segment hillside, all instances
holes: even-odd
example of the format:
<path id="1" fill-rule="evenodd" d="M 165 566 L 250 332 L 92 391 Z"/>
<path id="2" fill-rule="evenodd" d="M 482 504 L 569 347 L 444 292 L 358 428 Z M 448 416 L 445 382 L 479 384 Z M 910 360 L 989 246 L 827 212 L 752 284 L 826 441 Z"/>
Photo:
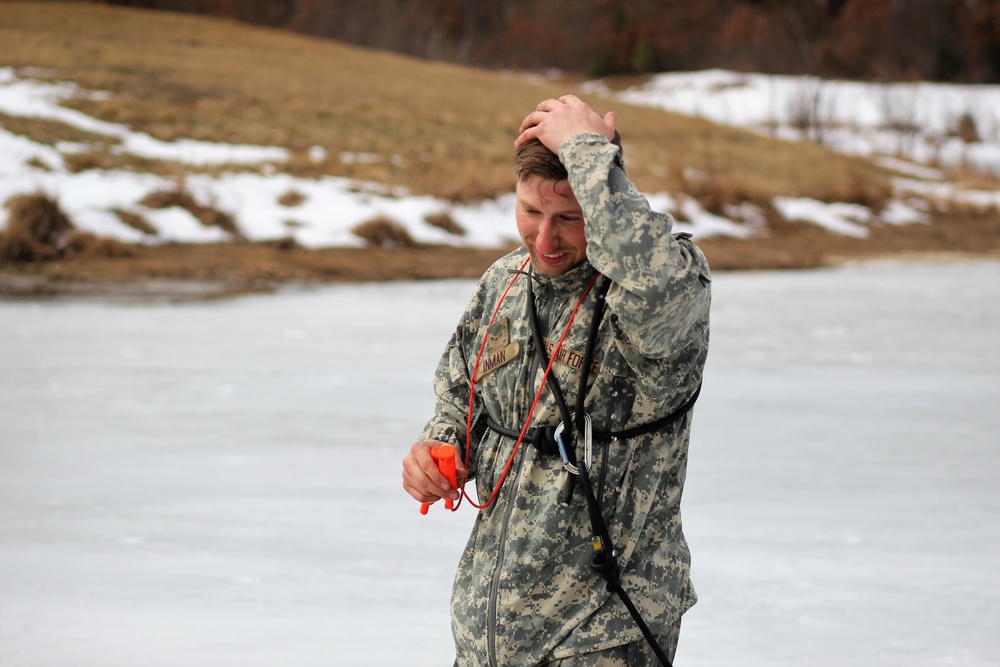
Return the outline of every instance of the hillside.
<path id="1" fill-rule="evenodd" d="M 57 198 L 81 230 L 118 239 L 117 245 L 88 244 L 73 256 L 60 250 L 49 262 L 0 260 L 0 290 L 10 293 L 61 292 L 70 285 L 175 280 L 210 281 L 236 289 L 261 289 L 288 281 L 473 276 L 508 246 L 513 227 L 480 243 L 474 229 L 487 208 L 512 189 L 511 150 L 518 123 L 541 98 L 576 93 L 600 110 L 618 110 L 630 173 L 643 192 L 664 193 L 666 206 L 695 231 L 716 269 L 814 266 L 847 257 L 906 252 L 1000 252 L 1000 225 L 995 206 L 951 205 L 936 195 L 920 204 L 920 224 L 882 224 L 878 215 L 897 199 L 896 172 L 866 159 L 839 154 L 816 142 L 785 140 L 614 98 L 615 84 L 600 89 L 581 80 L 489 72 L 413 59 L 218 19 L 75 3 L 4 3 L 0 3 L 0 65 L 8 91 L 44 90 L 50 102 L 0 108 L 0 136 L 10 147 L 0 159 L 6 198 L 38 188 Z M 314 192 L 314 205 L 333 189 L 355 200 L 337 199 L 310 219 L 306 205 L 284 204 L 288 219 L 259 220 L 232 200 L 226 187 L 238 176 L 277 196 Z M 407 222 L 419 247 L 390 250 L 342 247 L 362 245 L 356 236 L 329 233 L 330 224 L 346 231 L 383 210 L 400 210 L 419 202 L 417 220 Z M 774 201 L 782 199 L 859 205 L 872 213 L 863 237 L 845 236 L 782 214 Z M 191 194 L 218 220 L 231 219 L 194 247 L 166 228 L 184 211 L 156 209 L 145 196 L 160 191 Z M 428 216 L 444 213 L 456 218 L 465 236 L 429 230 Z M 950 172 L 947 176 L 989 191 L 1000 190 L 994 176 Z M 152 221 L 153 232 L 127 227 L 127 214 Z M 219 158 L 206 161 L 204 147 L 233 146 Z M 264 157 L 243 160 L 236 148 L 254 148 Z M 495 213 L 487 226 L 506 225 L 508 219 Z M 88 190 L 86 205 L 80 203 L 80 189 Z M 174 150 L 142 150 L 152 144 Z M 116 194 L 95 202 L 98 192 Z"/>
<path id="2" fill-rule="evenodd" d="M 487 2 L 431 0 L 85 0 L 95 3 L 217 16 L 419 57 L 490 69 L 558 69 L 600 76 L 714 69 L 775 74 L 811 74 L 829 78 L 910 81 L 924 80 L 970 83 L 1000 83 L 1000 5 L 991 0 L 823 0 L 791 2 L 780 0 L 530 0 L 491 0 Z"/>

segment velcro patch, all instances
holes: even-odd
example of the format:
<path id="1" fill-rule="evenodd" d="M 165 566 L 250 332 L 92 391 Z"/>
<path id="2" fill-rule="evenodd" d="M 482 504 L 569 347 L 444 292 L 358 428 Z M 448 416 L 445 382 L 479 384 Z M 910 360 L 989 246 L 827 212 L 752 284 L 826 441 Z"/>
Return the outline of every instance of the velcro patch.
<path id="1" fill-rule="evenodd" d="M 554 361 L 554 363 L 560 364 L 576 370 L 580 369 L 584 361 L 583 355 L 563 345 L 559 350 L 559 352 Z M 544 338 L 546 354 L 552 359 L 552 354 L 556 347 L 557 342 L 548 338 Z M 590 371 L 591 375 L 599 375 L 601 368 L 601 361 L 593 360 L 591 366 Z"/>
<path id="2" fill-rule="evenodd" d="M 500 320 L 488 328 L 487 333 L 487 342 L 486 351 L 487 355 L 492 355 L 509 344 L 509 333 L 508 318 L 505 317 Z"/>
<path id="3" fill-rule="evenodd" d="M 520 354 L 520 341 L 514 341 L 504 347 L 481 358 L 478 369 L 477 381 L 504 365 L 514 360 Z"/>

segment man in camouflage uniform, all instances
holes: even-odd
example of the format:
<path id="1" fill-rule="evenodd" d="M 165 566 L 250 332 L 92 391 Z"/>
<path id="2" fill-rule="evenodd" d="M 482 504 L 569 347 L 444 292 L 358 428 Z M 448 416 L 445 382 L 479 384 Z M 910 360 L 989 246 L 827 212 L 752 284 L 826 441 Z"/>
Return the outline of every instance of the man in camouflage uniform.
<path id="1" fill-rule="evenodd" d="M 555 357 L 530 419 L 532 432 L 562 423 L 564 415 L 554 397 L 554 383 L 572 407 L 582 386 L 594 431 L 618 432 L 680 411 L 680 418 L 669 426 L 635 437 L 594 439 L 590 479 L 616 551 L 621 583 L 669 657 L 674 653 L 681 616 L 697 599 L 689 578 L 690 555 L 682 530 L 680 506 L 692 414 L 687 409 L 700 386 L 707 351 L 711 277 L 704 256 L 686 236 L 672 234 L 672 217 L 652 211 L 625 173 L 620 148 L 614 144 L 616 114 L 601 116 L 573 96 L 543 102 L 524 121 L 517 142 L 517 225 L 524 246 L 496 262 L 482 278 L 443 355 L 435 377 L 436 413 L 404 460 L 403 487 L 420 503 L 459 496 L 437 469 L 428 449 L 449 442 L 465 456 L 471 383 L 475 391 L 469 465 L 459 464 L 459 476 L 475 479 L 479 501 L 484 503 L 501 483 L 494 502 L 479 514 L 457 570 L 452 599 L 453 630 L 459 667 L 654 665 L 657 661 L 628 610 L 593 571 L 592 529 L 580 483 L 567 499 L 567 475 L 560 457 L 524 439 L 512 456 L 551 356 Z M 605 316 L 599 321 L 592 363 L 582 368 L 592 318 L 600 308 L 597 288 L 580 298 L 598 272 L 610 280 Z M 529 326 L 532 294 L 545 355 Z M 572 446 L 583 467 L 585 437 L 578 432 Z"/>

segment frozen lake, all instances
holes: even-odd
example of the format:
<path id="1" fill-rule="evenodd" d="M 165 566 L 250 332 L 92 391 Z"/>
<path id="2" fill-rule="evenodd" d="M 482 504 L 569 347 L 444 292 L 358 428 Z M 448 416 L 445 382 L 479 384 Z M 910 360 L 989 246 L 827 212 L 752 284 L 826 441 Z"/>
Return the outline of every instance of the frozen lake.
<path id="1" fill-rule="evenodd" d="M 117 667 L 430 666 L 451 664 L 448 598 L 451 578 L 474 513 L 466 504 L 456 515 L 435 506 L 425 518 L 400 487 L 400 460 L 432 409 L 431 373 L 474 283 L 457 281 L 333 287 L 203 303 L 68 301 L 0 303 L 0 663 L 7 667 Z M 1000 261 L 949 263 L 875 263 L 804 272 L 726 273 L 714 278 L 713 343 L 704 389 L 696 413 L 684 509 L 700 603 L 685 617 L 677 661 L 679 667 L 1000 666 Z"/>

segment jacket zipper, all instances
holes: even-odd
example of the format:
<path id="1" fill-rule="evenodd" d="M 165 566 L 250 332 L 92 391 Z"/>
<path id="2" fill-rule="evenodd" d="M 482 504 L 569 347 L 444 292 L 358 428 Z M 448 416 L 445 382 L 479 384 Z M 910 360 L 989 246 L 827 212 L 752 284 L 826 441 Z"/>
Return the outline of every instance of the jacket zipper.
<path id="1" fill-rule="evenodd" d="M 506 540 L 515 503 L 512 498 L 505 502 L 504 511 L 497 554 L 497 559 L 492 578 L 489 594 L 487 614 L 487 630 L 488 658 L 491 667 L 499 667 L 496 650 L 496 639 L 498 620 L 498 602 L 500 583 L 506 549 Z M 531 350 L 532 359 L 528 366 L 528 372 L 525 382 L 530 381 L 532 388 L 541 366 L 541 356 L 538 351 L 526 344 L 526 354 Z M 514 478 L 510 482 L 509 488 L 514 489 L 508 493 L 516 494 L 517 487 L 524 459 L 523 449 L 518 454 Z M 536 311 L 539 319 L 539 325 L 542 330 L 547 328 L 548 313 L 547 308 L 540 312 Z M 522 406 L 522 411 L 526 410 L 526 406 Z"/>
<path id="2" fill-rule="evenodd" d="M 488 655 L 491 667 L 499 667 L 496 652 L 496 639 L 498 604 L 499 588 L 505 553 L 506 540 L 511 516 L 515 503 L 509 499 L 505 504 L 503 519 L 501 526 L 500 540 L 497 552 L 497 560 L 493 575 L 489 594 L 487 627 Z M 514 485 L 507 487 L 516 490 L 524 457 L 519 451 L 515 477 L 511 481 Z"/>

